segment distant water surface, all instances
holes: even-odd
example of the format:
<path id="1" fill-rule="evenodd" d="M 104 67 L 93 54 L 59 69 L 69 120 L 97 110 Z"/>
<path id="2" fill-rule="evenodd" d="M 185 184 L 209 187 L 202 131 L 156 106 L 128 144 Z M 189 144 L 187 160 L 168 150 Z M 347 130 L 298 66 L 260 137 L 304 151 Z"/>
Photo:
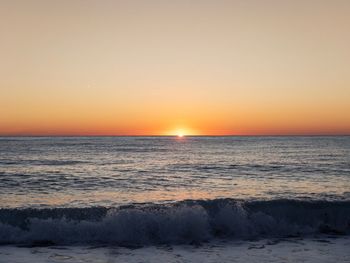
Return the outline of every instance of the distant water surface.
<path id="1" fill-rule="evenodd" d="M 160 203 L 178 201 L 188 199 L 205 199 L 228 198 L 253 200 L 260 199 L 283 199 L 350 200 L 350 137 L 343 136 L 333 137 L 146 137 L 6 137 L 0 138 L 0 207 L 66 207 L 111 206 L 134 203 Z"/>

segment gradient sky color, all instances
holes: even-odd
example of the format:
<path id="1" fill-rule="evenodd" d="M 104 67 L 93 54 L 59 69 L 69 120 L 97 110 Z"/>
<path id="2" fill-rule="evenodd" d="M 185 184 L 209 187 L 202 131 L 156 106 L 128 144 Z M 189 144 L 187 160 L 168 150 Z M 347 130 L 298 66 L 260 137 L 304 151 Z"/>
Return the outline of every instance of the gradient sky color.
<path id="1" fill-rule="evenodd" d="M 350 134 L 350 1 L 334 0 L 254 0 L 231 1 L 187 0 L 92 1 L 66 0 L 55 1 L 37 0 L 2 0 L 0 4 L 0 135 L 162 135 L 179 133 L 200 135 L 335 134 Z"/>

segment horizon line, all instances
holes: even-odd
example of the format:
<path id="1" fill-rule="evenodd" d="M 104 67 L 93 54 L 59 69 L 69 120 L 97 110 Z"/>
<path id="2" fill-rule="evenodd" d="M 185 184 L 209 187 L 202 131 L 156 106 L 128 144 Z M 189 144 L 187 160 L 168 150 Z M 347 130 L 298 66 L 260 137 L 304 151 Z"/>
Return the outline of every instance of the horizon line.
<path id="1" fill-rule="evenodd" d="M 204 134 L 200 135 L 182 135 L 185 137 L 321 137 L 321 136 L 325 137 L 348 136 L 350 136 L 350 134 L 229 134 L 225 135 L 215 134 L 208 135 L 210 134 Z M 41 134 L 37 135 L 13 135 L 7 134 L 9 135 L 0 135 L 0 138 L 9 137 L 179 137 L 176 134 L 172 135 L 116 135 L 92 135 L 94 134 L 88 135 L 78 135 L 74 134 L 70 135 L 70 134 L 63 135 L 53 134 L 45 135 Z"/>

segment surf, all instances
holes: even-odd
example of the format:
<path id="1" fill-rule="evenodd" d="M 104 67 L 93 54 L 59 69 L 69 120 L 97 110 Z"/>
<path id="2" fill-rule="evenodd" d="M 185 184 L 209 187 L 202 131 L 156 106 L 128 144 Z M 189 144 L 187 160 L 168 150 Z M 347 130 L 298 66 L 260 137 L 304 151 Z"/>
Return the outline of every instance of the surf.
<path id="1" fill-rule="evenodd" d="M 30 208 L 17 208 L 0 209 L 0 244 L 58 244 L 63 245 L 86 244 L 107 244 L 132 246 L 137 245 L 172 244 L 198 244 L 216 239 L 231 240 L 241 240 L 271 238 L 301 237 L 313 235 L 332 235 L 337 236 L 350 234 L 350 201 L 321 201 L 281 199 L 271 200 L 249 201 L 230 199 L 215 199 L 213 200 L 190 200 L 166 204 L 138 204 L 116 207 L 55 208 L 42 208 L 38 209 Z"/>

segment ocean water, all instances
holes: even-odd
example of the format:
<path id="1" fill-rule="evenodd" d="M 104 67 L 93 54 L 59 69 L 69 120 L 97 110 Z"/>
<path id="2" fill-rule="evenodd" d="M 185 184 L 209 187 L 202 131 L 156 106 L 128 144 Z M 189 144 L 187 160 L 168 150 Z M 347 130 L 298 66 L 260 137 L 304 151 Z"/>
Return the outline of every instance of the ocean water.
<path id="1" fill-rule="evenodd" d="M 253 251 L 248 241 L 269 240 L 269 245 L 279 240 L 287 240 L 316 238 L 330 242 L 329 238 L 342 238 L 341 245 L 336 246 L 344 254 L 339 254 L 344 262 L 350 258 L 345 247 L 349 244 L 350 226 L 350 137 L 346 136 L 312 137 L 85 137 L 0 137 L 0 245 L 7 247 L 3 253 L 0 248 L 0 257 L 7 255 L 7 262 L 23 262 L 14 255 L 21 250 L 12 247 L 61 246 L 71 249 L 75 247 L 78 254 L 82 246 L 126 247 L 130 249 L 135 247 L 174 246 L 198 246 L 227 242 L 226 250 L 220 245 L 214 245 L 207 249 L 220 248 L 217 254 L 229 256 L 232 251 L 232 242 L 242 242 L 249 251 Z M 203 256 L 203 246 L 196 254 Z M 217 258 L 213 261 L 225 262 L 224 259 Z M 95 256 L 102 253 L 99 249 Z M 17 251 L 9 255 L 9 251 Z M 41 261 L 37 258 L 32 261 Z"/>

